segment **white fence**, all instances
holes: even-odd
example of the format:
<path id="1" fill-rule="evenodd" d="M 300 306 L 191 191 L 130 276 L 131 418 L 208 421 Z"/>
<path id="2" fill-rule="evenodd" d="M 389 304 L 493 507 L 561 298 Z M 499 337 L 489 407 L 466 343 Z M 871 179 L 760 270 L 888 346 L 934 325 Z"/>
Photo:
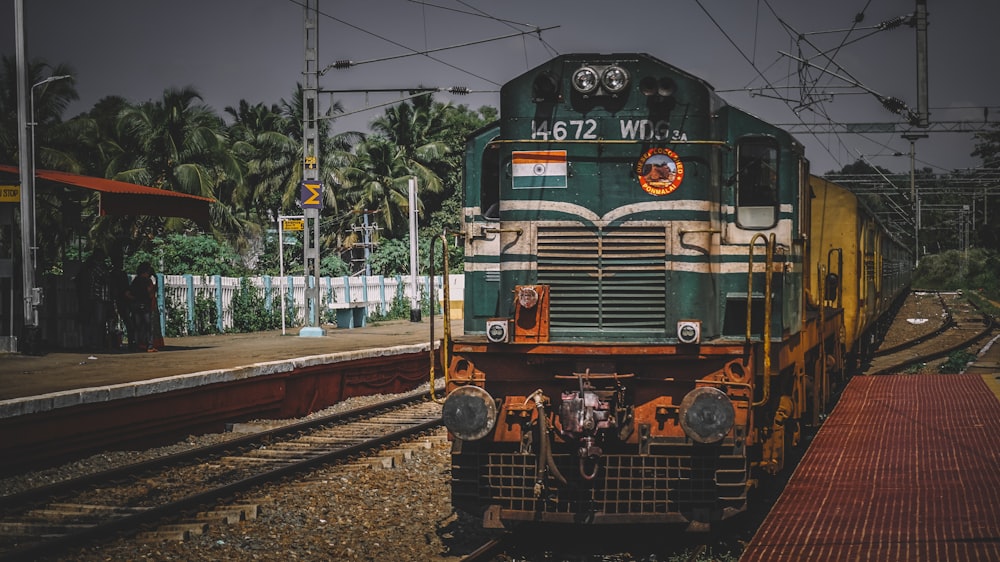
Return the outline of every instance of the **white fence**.
<path id="1" fill-rule="evenodd" d="M 193 331 L 196 299 L 210 299 L 215 303 L 218 321 L 216 328 L 221 332 L 230 331 L 233 326 L 233 312 L 232 301 L 240 286 L 241 278 L 213 276 L 171 275 L 157 274 L 158 301 L 160 305 L 161 325 L 166 326 L 166 304 L 169 299 L 172 315 L 181 309 L 187 314 L 186 326 Z M 399 291 L 408 304 L 414 292 L 409 275 L 390 277 L 379 276 L 341 277 L 320 277 L 320 306 L 327 309 L 331 303 L 366 303 L 368 314 L 388 312 Z M 298 317 L 284 319 L 287 326 L 302 326 L 314 312 L 306 309 L 305 287 L 313 285 L 313 278 L 301 276 L 271 277 L 247 277 L 263 297 L 266 310 L 280 310 L 280 295 L 286 295 L 286 300 L 293 302 Z M 450 299 L 454 305 L 463 301 L 464 275 L 449 275 Z M 418 296 L 427 295 L 430 288 L 430 278 L 420 275 Z M 438 302 L 442 302 L 442 276 L 434 276 L 434 287 Z M 327 315 L 320 313 L 321 320 Z"/>

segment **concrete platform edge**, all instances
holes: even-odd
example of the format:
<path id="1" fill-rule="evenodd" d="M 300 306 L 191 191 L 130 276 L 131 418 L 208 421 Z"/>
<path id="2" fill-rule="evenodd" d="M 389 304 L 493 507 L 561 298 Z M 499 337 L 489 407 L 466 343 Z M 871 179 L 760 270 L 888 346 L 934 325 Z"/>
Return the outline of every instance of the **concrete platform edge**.
<path id="1" fill-rule="evenodd" d="M 286 359 L 147 380 L 106 386 L 92 387 L 56 392 L 37 396 L 0 400 L 0 419 L 43 412 L 85 404 L 138 397 L 191 388 L 221 382 L 225 382 L 292 371 L 298 368 L 378 357 L 400 355 L 430 351 L 430 343 L 424 343 L 381 348 L 375 348 Z"/>

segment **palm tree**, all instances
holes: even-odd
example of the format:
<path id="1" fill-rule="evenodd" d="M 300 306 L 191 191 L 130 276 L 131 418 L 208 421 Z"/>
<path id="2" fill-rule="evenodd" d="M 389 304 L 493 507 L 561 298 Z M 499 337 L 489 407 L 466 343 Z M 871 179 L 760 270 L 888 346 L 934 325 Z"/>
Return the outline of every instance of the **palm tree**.
<path id="1" fill-rule="evenodd" d="M 213 198 L 220 202 L 211 206 L 212 226 L 216 234 L 226 236 L 236 244 L 245 239 L 244 233 L 258 229 L 254 223 L 240 220 L 227 203 L 230 199 L 229 195 L 244 183 L 244 165 L 229 149 L 223 121 L 209 108 L 197 102 L 201 100 L 200 95 L 192 88 L 166 90 L 162 99 L 124 108 L 118 117 L 119 136 L 138 144 L 140 151 L 116 162 L 117 169 L 109 170 L 114 179 Z M 166 231 L 182 231 L 188 228 L 188 222 L 178 219 L 165 219 L 161 228 Z"/>
<path id="2" fill-rule="evenodd" d="M 27 118 L 34 121 L 36 157 L 36 162 L 45 163 L 50 155 L 47 151 L 47 137 L 62 121 L 62 114 L 71 102 L 78 99 L 72 67 L 64 64 L 51 65 L 42 59 L 33 59 L 27 64 L 26 75 L 28 93 L 34 97 L 34 115 Z M 18 76 L 15 58 L 5 54 L 0 59 L 0 162 L 17 165 L 18 160 L 17 85 Z M 38 83 L 48 76 L 71 76 L 70 78 L 47 83 L 40 86 L 32 92 L 30 85 Z"/>
<path id="3" fill-rule="evenodd" d="M 334 187 L 337 181 L 337 170 L 345 161 L 353 146 L 364 140 L 365 135 L 359 132 L 349 131 L 331 135 L 331 130 L 337 114 L 343 113 L 343 107 L 340 101 L 334 101 L 326 111 L 324 117 L 317 121 L 317 136 L 319 140 L 320 159 L 319 166 L 321 178 L 330 188 L 324 191 L 324 213 L 337 213 L 341 205 L 338 192 Z M 304 113 L 302 102 L 302 85 L 298 83 L 290 101 L 281 99 L 282 112 L 293 124 L 288 135 L 300 145 L 294 184 L 288 185 L 282 200 L 284 209 L 291 210 L 296 208 L 296 199 L 300 196 L 299 183 L 303 177 L 301 168 L 302 128 Z"/>
<path id="4" fill-rule="evenodd" d="M 409 179 L 415 176 L 421 189 L 440 190 L 441 180 L 425 166 L 415 165 L 404 148 L 384 137 L 374 135 L 358 145 L 346 165 L 338 170 L 338 178 L 344 189 L 342 193 L 347 209 L 357 215 L 365 212 L 376 213 L 378 222 L 384 229 L 384 235 L 391 238 L 406 235 L 407 219 L 409 207 L 408 196 Z"/>
<path id="5" fill-rule="evenodd" d="M 440 191 L 440 179 L 444 172 L 444 158 L 449 152 L 449 146 L 445 140 L 447 133 L 448 116 L 452 109 L 451 105 L 435 102 L 430 94 L 414 97 L 412 103 L 403 102 L 386 110 L 384 115 L 374 120 L 371 126 L 373 131 L 384 136 L 402 149 L 411 168 L 425 168 L 424 174 L 433 174 L 437 179 L 434 186 L 422 186 L 422 188 L 435 193 Z"/>
<path id="6" fill-rule="evenodd" d="M 245 164 L 245 175 L 243 183 L 237 187 L 231 195 L 231 201 L 236 208 L 242 210 L 245 217 L 262 225 L 274 220 L 271 214 L 282 209 L 282 196 L 292 186 L 297 184 L 296 171 L 302 168 L 296 163 L 300 158 L 302 146 L 292 135 L 295 125 L 276 104 L 268 107 L 260 103 L 252 106 L 244 100 L 240 100 L 238 108 L 226 107 L 225 111 L 234 119 L 228 130 L 231 151 Z"/>
<path id="7" fill-rule="evenodd" d="M 372 123 L 372 129 L 379 134 L 359 144 L 353 155 L 347 155 L 336 179 L 342 185 L 342 198 L 354 214 L 376 211 L 379 223 L 384 229 L 383 234 L 388 237 L 405 235 L 408 224 L 408 186 L 410 177 L 416 177 L 421 194 L 442 192 L 443 184 L 440 173 L 444 171 L 444 158 L 450 149 L 442 139 L 445 129 L 446 116 L 450 106 L 433 102 L 431 95 L 415 97 L 412 104 L 405 102 L 390 108 Z"/>
<path id="8" fill-rule="evenodd" d="M 30 141 L 34 151 L 35 168 L 66 169 L 73 160 L 69 144 L 60 142 L 65 124 L 62 120 L 62 114 L 71 102 L 78 99 L 72 68 L 65 64 L 51 65 L 40 58 L 28 62 L 26 72 L 27 92 L 33 99 L 33 104 L 29 103 L 29 109 L 34 111 L 26 117 L 35 123 L 31 129 L 36 137 Z M 59 255 L 90 225 L 84 220 L 87 198 L 77 190 L 54 186 L 39 186 L 35 199 L 39 270 L 44 272 L 59 268 Z M 0 162 L 19 165 L 19 129 L 17 119 L 17 72 L 15 59 L 5 55 L 0 61 Z M 72 77 L 41 84 L 45 77 L 63 75 Z M 39 84 L 38 88 L 31 88 L 31 84 Z"/>

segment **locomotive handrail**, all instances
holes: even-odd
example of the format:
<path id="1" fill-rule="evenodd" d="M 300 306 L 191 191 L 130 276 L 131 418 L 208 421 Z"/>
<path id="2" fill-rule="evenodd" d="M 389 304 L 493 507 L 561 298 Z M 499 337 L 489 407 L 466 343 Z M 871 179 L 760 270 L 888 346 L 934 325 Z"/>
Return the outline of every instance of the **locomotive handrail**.
<path id="1" fill-rule="evenodd" d="M 449 382 L 449 366 L 448 349 L 450 338 L 450 293 L 449 274 L 447 228 L 437 239 L 441 239 L 443 251 L 443 267 L 444 271 L 443 280 L 443 333 L 441 347 L 441 359 L 445 389 Z M 429 308 L 430 340 L 429 392 L 432 400 L 438 403 L 443 403 L 442 399 L 437 398 L 435 394 L 435 381 L 434 366 L 435 362 L 434 329 L 434 306 L 436 298 L 434 294 L 433 282 L 434 276 L 434 248 L 436 239 L 432 238 L 430 242 L 429 255 L 429 296 L 430 304 Z"/>
<path id="2" fill-rule="evenodd" d="M 748 343 L 751 338 L 752 313 L 751 309 L 752 299 L 752 287 L 754 246 L 758 238 L 764 239 L 766 251 L 765 266 L 765 295 L 763 336 L 764 350 L 764 377 L 762 397 L 759 402 L 753 402 L 751 406 L 759 406 L 767 403 L 769 399 L 771 363 L 770 359 L 771 345 L 771 293 L 774 245 L 776 241 L 775 234 L 771 232 L 769 240 L 763 233 L 758 233 L 751 238 L 749 246 L 747 303 L 746 339 Z"/>
<path id="3" fill-rule="evenodd" d="M 504 228 L 486 227 L 482 227 L 482 234 L 509 233 L 523 234 L 523 229 L 519 228 Z"/>
<path id="4" fill-rule="evenodd" d="M 721 234 L 723 230 L 717 229 L 678 229 L 678 237 L 682 240 L 685 235 L 690 234 Z"/>
<path id="5" fill-rule="evenodd" d="M 821 412 L 825 407 L 826 398 L 829 392 L 828 380 L 826 341 L 824 336 L 820 341 L 819 350 L 820 374 L 822 379 L 819 383 L 814 385 L 813 406 L 813 424 L 819 423 L 819 416 Z M 827 269 L 821 264 L 817 264 L 819 283 L 819 291 L 820 295 L 819 302 L 819 320 L 821 328 L 820 332 L 825 334 L 826 318 L 825 310 L 826 306 L 825 291 L 826 293 L 826 273 Z"/>

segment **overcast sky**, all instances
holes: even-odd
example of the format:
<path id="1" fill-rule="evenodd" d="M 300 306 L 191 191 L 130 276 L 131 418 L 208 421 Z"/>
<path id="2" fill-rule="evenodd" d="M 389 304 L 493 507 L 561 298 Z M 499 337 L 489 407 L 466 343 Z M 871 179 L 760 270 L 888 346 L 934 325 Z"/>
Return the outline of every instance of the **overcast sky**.
<path id="1" fill-rule="evenodd" d="M 346 70 L 331 69 L 320 78 L 320 89 L 339 90 L 463 86 L 477 92 L 466 96 L 439 95 L 440 100 L 477 107 L 498 104 L 499 85 L 559 54 L 578 52 L 645 52 L 708 80 L 728 102 L 777 124 L 831 120 L 842 123 L 902 121 L 885 110 L 873 95 L 815 67 L 807 69 L 817 102 L 801 107 L 798 62 L 780 52 L 806 58 L 881 95 L 896 97 L 917 109 L 915 29 L 905 26 L 877 33 L 878 23 L 915 12 L 915 0 L 663 0 L 607 2 L 603 0 L 430 0 L 424 3 L 405 0 L 319 1 L 320 68 L 339 60 L 374 61 Z M 133 102 L 160 99 L 165 89 L 193 86 L 218 113 L 242 100 L 270 104 L 289 99 L 302 76 L 304 55 L 303 6 L 296 0 L 24 0 L 28 57 L 72 66 L 81 100 L 70 108 L 66 118 L 87 110 L 104 95 L 120 95 Z M 982 120 L 987 106 L 990 120 L 1000 120 L 1000 30 L 1000 0 L 928 0 L 931 121 Z M 817 174 L 854 162 L 860 154 L 894 171 L 908 171 L 909 159 L 891 156 L 894 152 L 908 153 L 909 143 L 897 135 L 819 134 L 798 133 Z M 941 171 L 978 166 L 971 133 L 934 133 L 917 143 L 917 164 Z M 353 115 L 335 120 L 334 131 L 364 130 L 382 109 L 362 110 L 397 98 L 396 93 L 334 94 Z M 14 55 L 14 0 L 0 0 L 0 52 Z M 395 58 L 405 54 L 484 40 L 532 29 L 519 23 L 553 30 L 423 55 Z M 835 67 L 816 57 L 816 49 L 835 51 Z M 322 96 L 320 111 L 329 106 L 329 97 Z M 789 100 L 779 100 L 769 84 Z"/>

